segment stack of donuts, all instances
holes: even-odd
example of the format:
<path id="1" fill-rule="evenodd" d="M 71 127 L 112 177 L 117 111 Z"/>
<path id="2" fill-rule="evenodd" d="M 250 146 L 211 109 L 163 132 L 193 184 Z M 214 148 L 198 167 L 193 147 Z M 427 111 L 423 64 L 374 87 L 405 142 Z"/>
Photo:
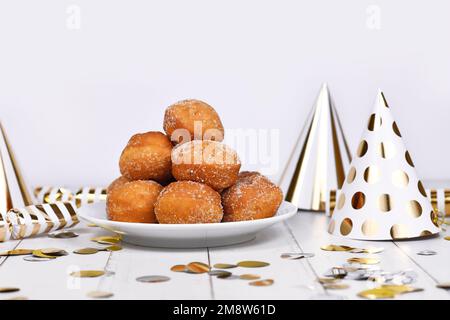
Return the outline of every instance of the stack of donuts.
<path id="1" fill-rule="evenodd" d="M 165 133 L 153 131 L 132 136 L 121 155 L 119 163 L 121 177 L 112 182 L 107 191 L 107 215 L 110 220 L 125 222 L 173 224 L 186 224 L 232 222 L 267 218 L 275 215 L 283 199 L 282 190 L 258 172 L 240 172 L 241 164 L 238 154 L 234 150 L 222 143 L 224 136 L 224 128 L 217 112 L 207 103 L 197 100 L 184 100 L 169 106 L 165 112 L 163 126 Z"/>

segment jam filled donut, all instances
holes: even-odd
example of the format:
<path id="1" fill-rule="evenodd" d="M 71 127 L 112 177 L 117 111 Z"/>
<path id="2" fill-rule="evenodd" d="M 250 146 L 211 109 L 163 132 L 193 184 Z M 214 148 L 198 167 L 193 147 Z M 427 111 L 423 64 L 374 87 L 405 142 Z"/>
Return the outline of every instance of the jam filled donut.
<path id="1" fill-rule="evenodd" d="M 126 179 L 133 180 L 154 180 L 163 183 L 171 179 L 171 157 L 172 145 L 167 136 L 160 132 L 148 132 L 141 134 L 136 134 L 131 138 L 122 153 L 119 164 L 121 173 Z"/>
<path id="2" fill-rule="evenodd" d="M 185 100 L 176 103 L 168 107 L 165 112 L 163 126 L 166 133 L 174 144 L 187 142 L 193 140 L 207 140 L 222 141 L 224 137 L 224 129 L 221 121 L 216 111 L 208 104 L 199 100 Z"/>
<path id="3" fill-rule="evenodd" d="M 217 223 L 221 222 L 223 216 L 223 212 L 220 195 L 210 187 L 204 184 L 190 181 L 178 181 L 171 184 L 163 189 L 158 198 L 155 207 L 155 214 L 160 224 L 187 224 L 210 223 Z"/>
<path id="4" fill-rule="evenodd" d="M 115 221 L 143 223 L 155 223 L 157 222 L 154 211 L 154 205 L 163 187 L 154 181 L 131 181 L 123 184 L 112 189 L 107 196 L 107 211 L 108 219 Z"/>
<path id="5" fill-rule="evenodd" d="M 109 194 L 112 190 L 125 184 L 131 181 L 123 176 L 121 176 L 112 182 L 107 189 L 107 194 Z"/>
<path id="6" fill-rule="evenodd" d="M 282 190 L 264 176 L 256 172 L 242 172 L 239 177 L 235 185 L 229 188 L 222 193 L 222 202 L 224 210 L 223 222 L 242 221 L 268 218 L 275 215 L 283 199 L 283 195 Z"/>
<path id="7" fill-rule="evenodd" d="M 172 174 L 178 180 L 189 180 L 207 184 L 218 191 L 231 186 L 236 182 L 239 172 L 241 166 L 239 158 L 236 152 L 227 146 L 219 142 L 204 140 L 205 141 L 195 140 L 190 142 L 182 144 L 174 148 L 172 152 Z"/>

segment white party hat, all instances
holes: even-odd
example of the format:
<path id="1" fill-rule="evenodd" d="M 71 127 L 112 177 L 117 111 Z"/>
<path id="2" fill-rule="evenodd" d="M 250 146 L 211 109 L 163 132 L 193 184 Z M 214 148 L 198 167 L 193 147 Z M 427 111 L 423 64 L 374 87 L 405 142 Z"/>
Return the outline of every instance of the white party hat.
<path id="1" fill-rule="evenodd" d="M 329 233 L 354 239 L 373 240 L 385 240 L 415 238 L 438 233 L 437 217 L 432 207 L 422 183 L 417 177 L 413 162 L 409 152 L 405 148 L 400 130 L 393 118 L 389 107 L 382 92 L 378 91 L 374 110 L 363 133 L 363 137 L 351 164 L 343 186 L 337 195 L 336 206 L 328 228 Z"/>
<path id="2" fill-rule="evenodd" d="M 327 85 L 323 84 L 316 101 L 304 126 L 297 140 L 295 147 L 281 176 L 279 184 L 285 192 L 287 201 L 293 203 L 300 209 L 321 212 L 325 212 L 330 190 L 336 190 L 342 186 L 351 158 L 350 153 L 339 118 Z"/>

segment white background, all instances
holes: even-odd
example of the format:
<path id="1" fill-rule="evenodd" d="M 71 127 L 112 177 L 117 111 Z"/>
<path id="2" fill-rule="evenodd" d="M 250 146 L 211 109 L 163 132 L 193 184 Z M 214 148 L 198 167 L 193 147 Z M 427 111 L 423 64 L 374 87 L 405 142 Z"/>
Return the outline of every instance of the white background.
<path id="1" fill-rule="evenodd" d="M 118 158 L 129 137 L 134 133 L 161 129 L 164 108 L 179 99 L 196 98 L 209 102 L 220 114 L 226 129 L 247 128 L 279 129 L 281 141 L 279 156 L 280 173 L 322 82 L 328 82 L 341 117 L 350 146 L 355 149 L 379 87 L 383 88 L 421 177 L 429 179 L 450 179 L 448 137 L 450 84 L 450 3 L 446 1 L 384 1 L 346 0 L 312 1 L 212 0 L 194 1 L 80 0 L 74 1 L 52 0 L 0 0 L 0 118 L 7 130 L 21 164 L 31 184 L 60 185 L 105 185 L 118 174 Z M 74 28 L 71 5 L 77 5 L 81 11 L 80 29 Z M 380 10 L 380 20 L 373 22 L 373 5 Z"/>

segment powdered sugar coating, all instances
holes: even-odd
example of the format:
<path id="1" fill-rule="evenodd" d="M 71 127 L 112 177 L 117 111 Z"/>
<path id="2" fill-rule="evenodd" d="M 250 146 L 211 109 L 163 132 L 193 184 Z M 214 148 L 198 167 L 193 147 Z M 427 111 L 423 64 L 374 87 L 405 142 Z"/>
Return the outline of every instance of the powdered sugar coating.
<path id="1" fill-rule="evenodd" d="M 176 130 L 183 129 L 187 132 L 188 138 L 191 140 L 209 140 L 222 141 L 224 136 L 224 128 L 219 116 L 213 107 L 202 101 L 194 99 L 189 99 L 180 101 L 168 107 L 165 112 L 163 128 L 166 133 L 174 143 L 187 142 L 186 139 L 179 136 Z"/>
<path id="2" fill-rule="evenodd" d="M 222 143 L 213 141 L 206 141 L 195 140 L 175 147 L 172 152 L 172 174 L 178 180 L 185 180 L 194 181 L 207 184 L 217 191 L 231 186 L 236 182 L 241 165 L 238 155 L 234 150 Z"/>
<path id="3" fill-rule="evenodd" d="M 187 224 L 210 223 L 217 223 L 221 221 L 223 216 L 223 212 L 220 195 L 207 185 L 190 181 L 179 181 L 170 184 L 162 190 L 156 202 L 155 209 L 155 213 L 159 223 L 172 224 Z"/>
<path id="4" fill-rule="evenodd" d="M 160 132 L 149 132 L 141 134 L 137 134 L 132 137 L 123 151 L 119 163 L 121 172 L 124 177 L 130 180 L 155 180 L 162 183 L 170 179 L 171 177 L 171 159 L 172 145 L 167 136 Z"/>
<path id="5" fill-rule="evenodd" d="M 132 181 L 130 182 L 126 182 L 113 188 L 107 195 L 107 205 L 106 203 L 108 217 L 110 220 L 126 222 L 151 223 L 157 222 L 154 212 L 154 207 L 159 194 L 162 191 L 163 187 L 154 181 Z"/>
<path id="6" fill-rule="evenodd" d="M 283 199 L 283 194 L 281 189 L 264 176 L 256 172 L 242 172 L 239 176 L 236 184 L 226 190 L 222 194 L 222 202 L 224 209 L 224 222 L 253 220 L 267 218 L 275 215 Z"/>

